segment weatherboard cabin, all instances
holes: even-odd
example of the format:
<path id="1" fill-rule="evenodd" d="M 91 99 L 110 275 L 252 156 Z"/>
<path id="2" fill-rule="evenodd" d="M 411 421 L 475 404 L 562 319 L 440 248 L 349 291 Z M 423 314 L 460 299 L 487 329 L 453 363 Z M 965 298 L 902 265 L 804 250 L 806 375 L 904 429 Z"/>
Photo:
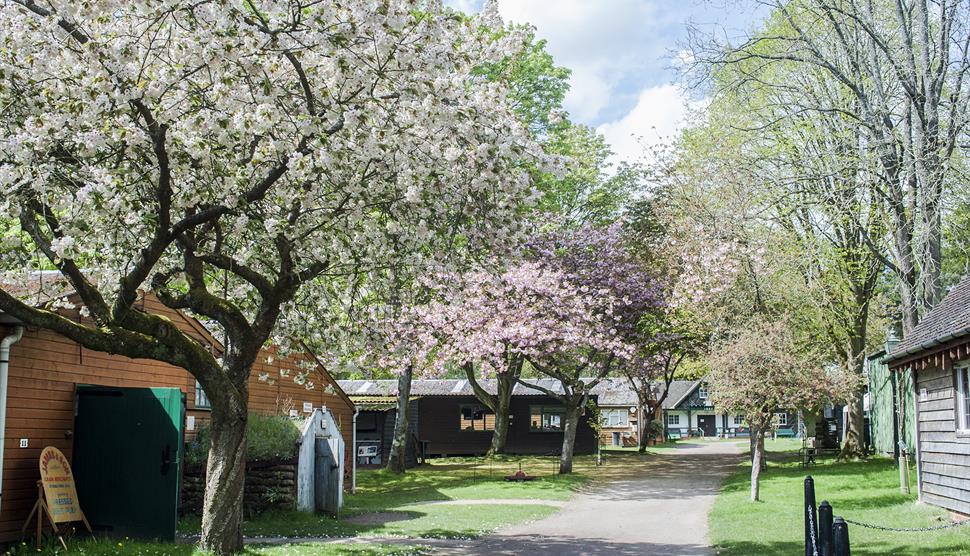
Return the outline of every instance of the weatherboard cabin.
<path id="1" fill-rule="evenodd" d="M 913 401 L 907 405 L 914 413 L 913 423 L 916 442 L 917 479 L 920 500 L 965 516 L 970 516 L 970 275 L 955 286 L 939 304 L 925 315 L 924 319 L 886 356 L 886 363 L 893 372 L 913 371 L 913 388 L 905 394 Z"/>
<path id="2" fill-rule="evenodd" d="M 11 316 L 0 312 L 0 339 L 5 347 L 0 367 L 8 382 L 0 395 L 7 404 L 3 422 L 2 479 L 0 483 L 0 543 L 20 540 L 22 527 L 37 497 L 38 459 L 44 447 L 55 446 L 72 461 L 81 508 L 97 530 L 100 511 L 109 533 L 162 538 L 174 535 L 184 446 L 210 418 L 208 398 L 190 373 L 165 363 L 92 351 L 63 336 L 50 331 L 23 325 Z M 249 407 L 252 412 L 267 414 L 309 414 L 312 409 L 326 406 L 340 426 L 342 436 L 348 447 L 352 441 L 353 404 L 311 354 L 281 355 L 269 348 L 258 360 L 249 383 Z M 189 336 L 218 354 L 223 346 L 200 322 L 185 313 L 168 308 L 152 295 L 142 295 L 137 303 L 138 309 L 167 317 Z M 56 299 L 68 308 L 77 301 L 70 294 L 54 289 L 30 298 L 38 306 L 47 306 Z M 302 370 L 314 384 L 313 389 L 283 378 Z M 63 315 L 73 319 L 84 319 L 76 307 L 61 309 Z M 126 524 L 112 529 L 115 518 Z M 150 524 L 150 529 L 138 529 L 138 525 Z M 349 455 L 343 468 L 350 468 Z"/>

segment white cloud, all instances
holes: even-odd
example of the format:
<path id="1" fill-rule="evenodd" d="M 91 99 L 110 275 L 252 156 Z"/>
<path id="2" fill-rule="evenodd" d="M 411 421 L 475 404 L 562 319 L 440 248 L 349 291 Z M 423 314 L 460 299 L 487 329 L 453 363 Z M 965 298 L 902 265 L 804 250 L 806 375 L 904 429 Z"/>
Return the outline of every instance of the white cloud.
<path id="1" fill-rule="evenodd" d="M 626 161 L 631 162 L 650 157 L 650 148 L 671 141 L 687 122 L 691 110 L 703 106 L 702 102 L 691 101 L 681 87 L 674 85 L 664 85 L 643 89 L 640 93 L 636 104 L 632 110 L 620 119 L 600 125 L 597 129 L 606 139 L 614 151 L 613 162 Z"/>
<path id="2" fill-rule="evenodd" d="M 658 37 L 670 23 L 666 10 L 658 9 L 657 2 L 638 0 L 499 0 L 499 11 L 505 20 L 517 22 L 528 22 L 536 27 L 538 36 L 548 40 L 548 48 L 558 64 L 572 68 L 571 87 L 565 99 L 565 108 L 579 121 L 594 123 L 615 115 L 617 96 L 633 92 L 624 90 L 623 81 L 639 75 L 637 80 L 652 73 L 659 59 L 668 57 L 666 43 Z M 605 114 L 613 109 L 613 114 Z"/>

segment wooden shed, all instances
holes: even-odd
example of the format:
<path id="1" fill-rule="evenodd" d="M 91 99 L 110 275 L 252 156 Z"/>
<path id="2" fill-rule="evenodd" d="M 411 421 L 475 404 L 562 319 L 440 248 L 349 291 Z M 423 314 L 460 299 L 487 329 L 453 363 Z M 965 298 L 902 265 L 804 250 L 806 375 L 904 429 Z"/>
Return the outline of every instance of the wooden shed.
<path id="1" fill-rule="evenodd" d="M 494 414 L 485 408 L 475 396 L 467 379 L 417 379 L 412 382 L 411 393 L 414 397 L 409 406 L 409 423 L 414 444 L 423 456 L 480 456 L 488 452 L 494 427 Z M 560 402 L 534 389 L 518 384 L 513 389 L 507 445 L 508 453 L 543 455 L 560 454 L 563 439 L 563 407 Z M 378 446 L 384 462 L 389 452 L 394 423 L 392 414 L 388 413 L 393 407 L 397 389 L 397 380 L 341 380 L 340 384 L 356 403 L 366 404 L 370 411 L 384 411 L 386 416 L 373 423 L 369 417 L 357 421 L 358 448 L 372 443 Z M 578 425 L 574 454 L 594 454 L 598 439 L 584 414 Z M 527 382 L 534 381 L 552 391 L 562 390 L 559 382 L 552 379 L 523 379 Z M 493 393 L 497 390 L 495 380 L 481 380 L 482 387 Z"/>
<path id="2" fill-rule="evenodd" d="M 179 430 L 188 440 L 209 417 L 207 398 L 191 374 L 183 369 L 153 360 L 134 359 L 89 350 L 67 338 L 47 330 L 23 326 L 0 312 L 0 339 L 16 340 L 9 348 L 8 383 L 0 398 L 6 400 L 6 426 L 3 432 L 2 493 L 0 508 L 0 543 L 19 540 L 21 528 L 37 496 L 38 460 L 41 450 L 47 446 L 57 447 L 69 458 L 73 457 L 76 439 L 75 433 L 78 392 L 88 386 L 128 389 L 165 388 L 179 390 L 184 397 L 183 422 Z M 283 357 L 270 348 L 259 359 L 250 380 L 250 410 L 269 414 L 294 409 L 303 414 L 310 408 L 327 406 L 337 420 L 346 445 L 352 444 L 353 404 L 313 355 L 309 353 Z M 220 342 L 199 322 L 187 314 L 170 309 L 153 296 L 145 295 L 138 301 L 139 309 L 165 316 L 198 341 L 218 353 L 222 350 Z M 286 377 L 300 369 L 308 369 L 313 388 L 298 384 Z M 77 309 L 64 309 L 63 314 L 74 319 L 83 319 Z M 346 469 L 351 469 L 349 454 Z"/>
<path id="3" fill-rule="evenodd" d="M 908 406 L 912 403 L 913 379 L 910 369 L 899 369 L 891 372 L 886 362 L 888 354 L 893 351 L 898 344 L 898 339 L 887 341 L 885 348 L 869 355 L 866 360 L 864 370 L 866 381 L 866 391 L 864 395 L 864 406 L 867 412 L 870 446 L 877 453 L 899 457 L 899 439 L 904 437 L 907 453 L 915 454 L 914 412 Z"/>
<path id="4" fill-rule="evenodd" d="M 885 360 L 892 371 L 912 370 L 914 387 L 909 393 L 914 403 L 908 405 L 915 413 L 917 477 L 920 500 L 965 515 L 970 515 L 970 276 L 963 279 L 892 351 Z"/>

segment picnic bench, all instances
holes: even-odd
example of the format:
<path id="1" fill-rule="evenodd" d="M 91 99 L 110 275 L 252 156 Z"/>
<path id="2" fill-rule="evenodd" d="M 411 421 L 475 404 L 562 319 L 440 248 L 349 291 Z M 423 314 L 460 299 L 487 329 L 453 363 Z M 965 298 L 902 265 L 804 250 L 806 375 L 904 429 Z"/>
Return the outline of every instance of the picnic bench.
<path id="1" fill-rule="evenodd" d="M 813 464 L 817 464 L 817 459 L 824 456 L 837 456 L 840 452 L 840 447 L 823 447 L 817 446 L 816 437 L 808 437 L 803 442 L 802 448 L 799 451 L 800 458 L 802 467 L 807 467 Z"/>

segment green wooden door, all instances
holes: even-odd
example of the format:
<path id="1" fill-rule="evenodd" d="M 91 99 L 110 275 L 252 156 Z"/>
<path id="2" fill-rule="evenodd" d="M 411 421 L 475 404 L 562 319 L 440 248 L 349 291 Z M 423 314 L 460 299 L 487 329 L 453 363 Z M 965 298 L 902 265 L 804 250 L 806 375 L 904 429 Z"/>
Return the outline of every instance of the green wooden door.
<path id="1" fill-rule="evenodd" d="M 72 462 L 80 505 L 93 527 L 110 535 L 149 539 L 173 540 L 175 536 L 182 460 L 184 400 L 182 392 L 174 388 L 117 388 L 93 386 L 79 386 L 77 390 L 74 445 Z"/>

